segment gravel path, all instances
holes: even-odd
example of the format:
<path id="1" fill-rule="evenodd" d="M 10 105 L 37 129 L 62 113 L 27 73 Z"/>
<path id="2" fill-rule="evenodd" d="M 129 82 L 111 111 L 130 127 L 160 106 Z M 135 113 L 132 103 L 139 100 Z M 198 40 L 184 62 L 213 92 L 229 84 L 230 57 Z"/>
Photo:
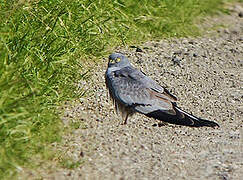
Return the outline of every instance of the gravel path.
<path id="1" fill-rule="evenodd" d="M 80 82 L 80 87 L 92 90 L 87 93 L 88 98 L 83 98 L 74 105 L 66 107 L 66 112 L 63 119 L 66 124 L 77 121 L 82 121 L 82 125 L 65 138 L 65 146 L 59 148 L 75 159 L 85 161 L 79 167 L 73 170 L 61 169 L 53 171 L 46 168 L 45 173 L 39 172 L 44 179 L 225 179 L 239 179 L 243 177 L 243 119 L 242 115 L 243 111 L 243 88 L 243 21 L 240 15 L 242 8 L 238 5 L 232 9 L 232 15 L 213 19 L 210 24 L 219 21 L 227 26 L 214 33 L 210 32 L 203 38 L 188 38 L 165 40 L 157 42 L 146 42 L 141 48 L 143 52 L 136 52 L 134 48 L 116 49 L 128 56 L 132 63 L 169 90 L 179 98 L 178 106 L 187 111 L 197 116 L 218 122 L 221 128 L 192 128 L 174 125 L 163 125 L 159 121 L 137 114 L 130 118 L 127 125 L 121 125 L 122 121 L 114 112 L 112 104 L 108 98 L 104 80 L 104 75 L 107 65 L 107 57 L 97 64 L 96 63 L 91 82 Z"/>

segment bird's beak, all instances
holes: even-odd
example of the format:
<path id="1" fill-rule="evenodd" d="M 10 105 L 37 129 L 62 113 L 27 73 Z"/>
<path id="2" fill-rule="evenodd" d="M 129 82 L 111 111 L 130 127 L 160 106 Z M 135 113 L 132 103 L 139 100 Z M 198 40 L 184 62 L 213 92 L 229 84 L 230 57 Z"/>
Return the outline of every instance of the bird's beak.
<path id="1" fill-rule="evenodd" d="M 113 64 L 117 62 L 115 61 L 117 60 L 109 58 L 109 63 Z"/>

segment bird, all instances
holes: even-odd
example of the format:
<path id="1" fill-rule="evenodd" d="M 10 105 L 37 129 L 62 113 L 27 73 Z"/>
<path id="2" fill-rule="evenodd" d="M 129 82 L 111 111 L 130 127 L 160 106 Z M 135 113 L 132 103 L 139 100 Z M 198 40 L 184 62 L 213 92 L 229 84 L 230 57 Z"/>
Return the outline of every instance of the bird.
<path id="1" fill-rule="evenodd" d="M 108 57 L 108 65 L 107 69 L 105 73 L 105 78 L 106 86 L 108 90 L 111 100 L 113 101 L 116 113 L 121 115 L 123 120 L 123 124 L 127 124 L 127 119 L 131 116 L 136 113 L 140 113 L 145 115 L 145 116 L 159 120 L 167 124 L 167 123 L 186 126 L 193 127 L 201 127 L 205 126 L 210 127 L 220 127 L 216 122 L 200 118 L 186 112 L 177 106 L 177 98 L 168 91 L 165 87 L 161 86 L 155 81 L 144 73 L 138 69 L 133 67 L 130 62 L 126 56 L 120 53 L 113 53 Z"/>

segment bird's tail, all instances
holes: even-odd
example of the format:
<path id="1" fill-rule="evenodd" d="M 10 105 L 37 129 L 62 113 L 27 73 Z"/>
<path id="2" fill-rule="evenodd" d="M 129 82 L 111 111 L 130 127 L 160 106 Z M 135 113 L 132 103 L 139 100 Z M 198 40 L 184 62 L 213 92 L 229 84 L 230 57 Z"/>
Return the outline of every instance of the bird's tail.
<path id="1" fill-rule="evenodd" d="M 164 111 L 160 110 L 155 111 L 148 114 L 146 114 L 146 116 L 156 118 L 154 119 L 162 120 L 162 121 L 170 123 L 179 125 L 183 125 L 193 127 L 200 127 L 204 126 L 213 127 L 219 127 L 219 125 L 215 122 L 199 118 L 188 113 L 182 110 L 178 107 L 175 105 L 174 104 L 174 109 L 176 113 L 177 114 L 173 115 L 169 114 Z"/>

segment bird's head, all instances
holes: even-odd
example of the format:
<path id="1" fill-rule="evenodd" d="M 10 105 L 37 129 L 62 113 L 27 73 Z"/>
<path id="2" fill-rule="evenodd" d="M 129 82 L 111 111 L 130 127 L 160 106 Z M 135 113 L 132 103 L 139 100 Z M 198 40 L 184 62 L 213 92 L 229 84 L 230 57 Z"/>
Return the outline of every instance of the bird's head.
<path id="1" fill-rule="evenodd" d="M 119 68 L 125 67 L 130 65 L 130 63 L 126 56 L 122 55 L 124 54 L 117 53 L 113 53 L 109 56 L 109 60 L 108 67 L 121 67 Z"/>

